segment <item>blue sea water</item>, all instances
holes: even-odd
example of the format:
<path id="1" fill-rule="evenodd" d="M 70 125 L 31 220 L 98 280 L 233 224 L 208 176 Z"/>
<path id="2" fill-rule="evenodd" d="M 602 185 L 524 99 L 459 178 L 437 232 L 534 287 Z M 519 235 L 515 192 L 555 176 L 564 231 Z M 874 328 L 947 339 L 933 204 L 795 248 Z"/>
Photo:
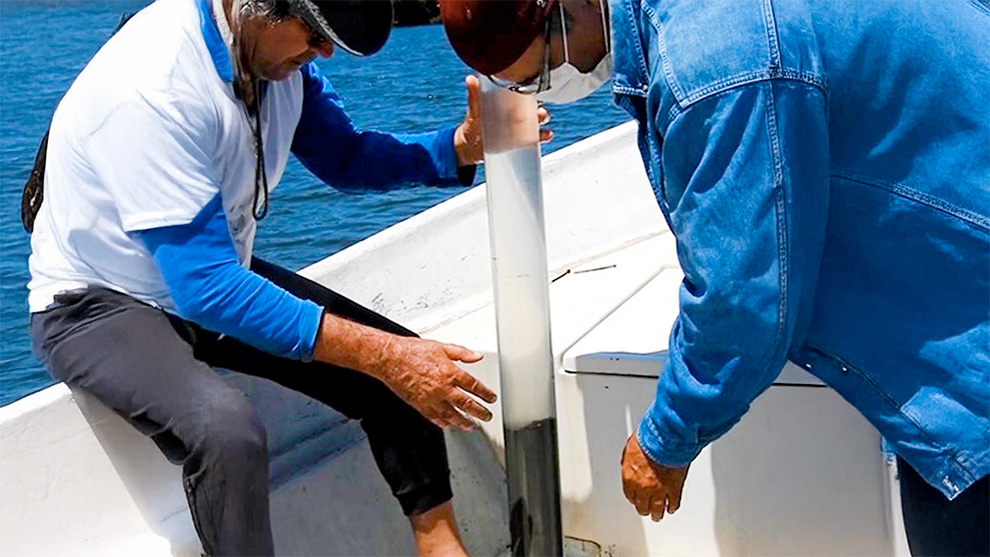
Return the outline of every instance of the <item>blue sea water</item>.
<path id="1" fill-rule="evenodd" d="M 0 5 L 0 405 L 4 405 L 52 384 L 51 378 L 31 352 L 27 331 L 28 318 L 27 297 L 29 235 L 23 231 L 19 218 L 21 190 L 33 164 L 34 155 L 60 97 L 114 29 L 122 12 L 135 12 L 150 2 L 146 0 L 1 0 Z M 395 29 L 385 49 L 370 58 L 357 58 L 338 51 L 334 56 L 319 63 L 345 101 L 349 113 L 359 127 L 391 131 L 422 131 L 458 123 L 467 105 L 462 81 L 468 70 L 449 48 L 440 25 Z M 270 215 L 261 223 L 255 252 L 269 260 L 289 268 L 302 268 L 466 190 L 414 188 L 381 194 L 354 195 L 338 192 L 315 179 L 293 159 L 272 198 Z M 612 105 L 607 87 L 584 100 L 565 107 L 551 107 L 556 139 L 544 148 L 547 153 L 627 120 L 626 115 Z"/>

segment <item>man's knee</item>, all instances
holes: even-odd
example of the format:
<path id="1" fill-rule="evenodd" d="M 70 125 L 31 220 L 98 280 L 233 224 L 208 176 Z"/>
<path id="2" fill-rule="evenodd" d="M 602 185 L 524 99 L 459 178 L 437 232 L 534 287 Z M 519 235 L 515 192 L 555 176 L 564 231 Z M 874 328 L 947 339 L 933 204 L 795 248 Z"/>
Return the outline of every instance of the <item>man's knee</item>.
<path id="1" fill-rule="evenodd" d="M 235 389 L 211 399 L 202 410 L 199 427 L 200 431 L 198 447 L 193 450 L 215 459 L 257 460 L 267 463 L 267 435 L 263 424 L 254 406 L 244 394 Z"/>

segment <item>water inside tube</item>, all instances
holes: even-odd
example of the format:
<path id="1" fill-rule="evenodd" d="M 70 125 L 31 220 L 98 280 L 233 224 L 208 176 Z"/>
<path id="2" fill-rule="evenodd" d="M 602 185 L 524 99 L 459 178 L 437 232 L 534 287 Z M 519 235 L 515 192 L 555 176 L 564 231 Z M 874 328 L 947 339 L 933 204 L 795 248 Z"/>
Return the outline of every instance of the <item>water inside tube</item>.
<path id="1" fill-rule="evenodd" d="M 487 195 L 496 310 L 508 497 L 513 556 L 562 555 L 562 537 L 560 513 L 560 487 L 554 397 L 553 356 L 551 344 L 547 262 L 543 212 L 540 151 L 536 118 L 536 101 L 532 98 L 499 89 L 483 79 L 482 108 L 487 184 Z"/>
<path id="2" fill-rule="evenodd" d="M 491 238 L 496 301 L 499 359 L 502 381 L 503 414 L 507 427 L 523 427 L 532 422 L 551 417 L 554 409 L 552 363 L 549 328 L 549 303 L 547 289 L 546 252 L 543 227 L 539 148 L 534 145 L 487 156 L 486 163 L 490 187 L 499 189 L 489 194 L 489 209 L 493 233 Z"/>

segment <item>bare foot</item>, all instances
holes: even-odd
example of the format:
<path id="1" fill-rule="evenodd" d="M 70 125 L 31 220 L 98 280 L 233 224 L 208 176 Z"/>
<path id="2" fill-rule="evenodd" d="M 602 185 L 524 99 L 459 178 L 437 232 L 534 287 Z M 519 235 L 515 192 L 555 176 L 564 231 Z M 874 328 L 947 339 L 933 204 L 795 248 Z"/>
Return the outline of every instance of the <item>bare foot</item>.
<path id="1" fill-rule="evenodd" d="M 467 552 L 460 538 L 454 515 L 452 503 L 448 501 L 428 511 L 409 517 L 418 552 L 421 557 L 467 557 Z"/>

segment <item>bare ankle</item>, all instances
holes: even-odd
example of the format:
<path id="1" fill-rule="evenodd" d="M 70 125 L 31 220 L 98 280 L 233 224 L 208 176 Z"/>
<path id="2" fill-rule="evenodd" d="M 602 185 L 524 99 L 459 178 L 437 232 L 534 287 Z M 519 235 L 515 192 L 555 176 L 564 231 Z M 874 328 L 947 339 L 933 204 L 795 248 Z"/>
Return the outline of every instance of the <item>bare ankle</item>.
<path id="1" fill-rule="evenodd" d="M 467 553 L 459 534 L 453 510 L 452 502 L 448 501 L 429 510 L 409 517 L 418 552 L 421 557 L 466 557 Z"/>

